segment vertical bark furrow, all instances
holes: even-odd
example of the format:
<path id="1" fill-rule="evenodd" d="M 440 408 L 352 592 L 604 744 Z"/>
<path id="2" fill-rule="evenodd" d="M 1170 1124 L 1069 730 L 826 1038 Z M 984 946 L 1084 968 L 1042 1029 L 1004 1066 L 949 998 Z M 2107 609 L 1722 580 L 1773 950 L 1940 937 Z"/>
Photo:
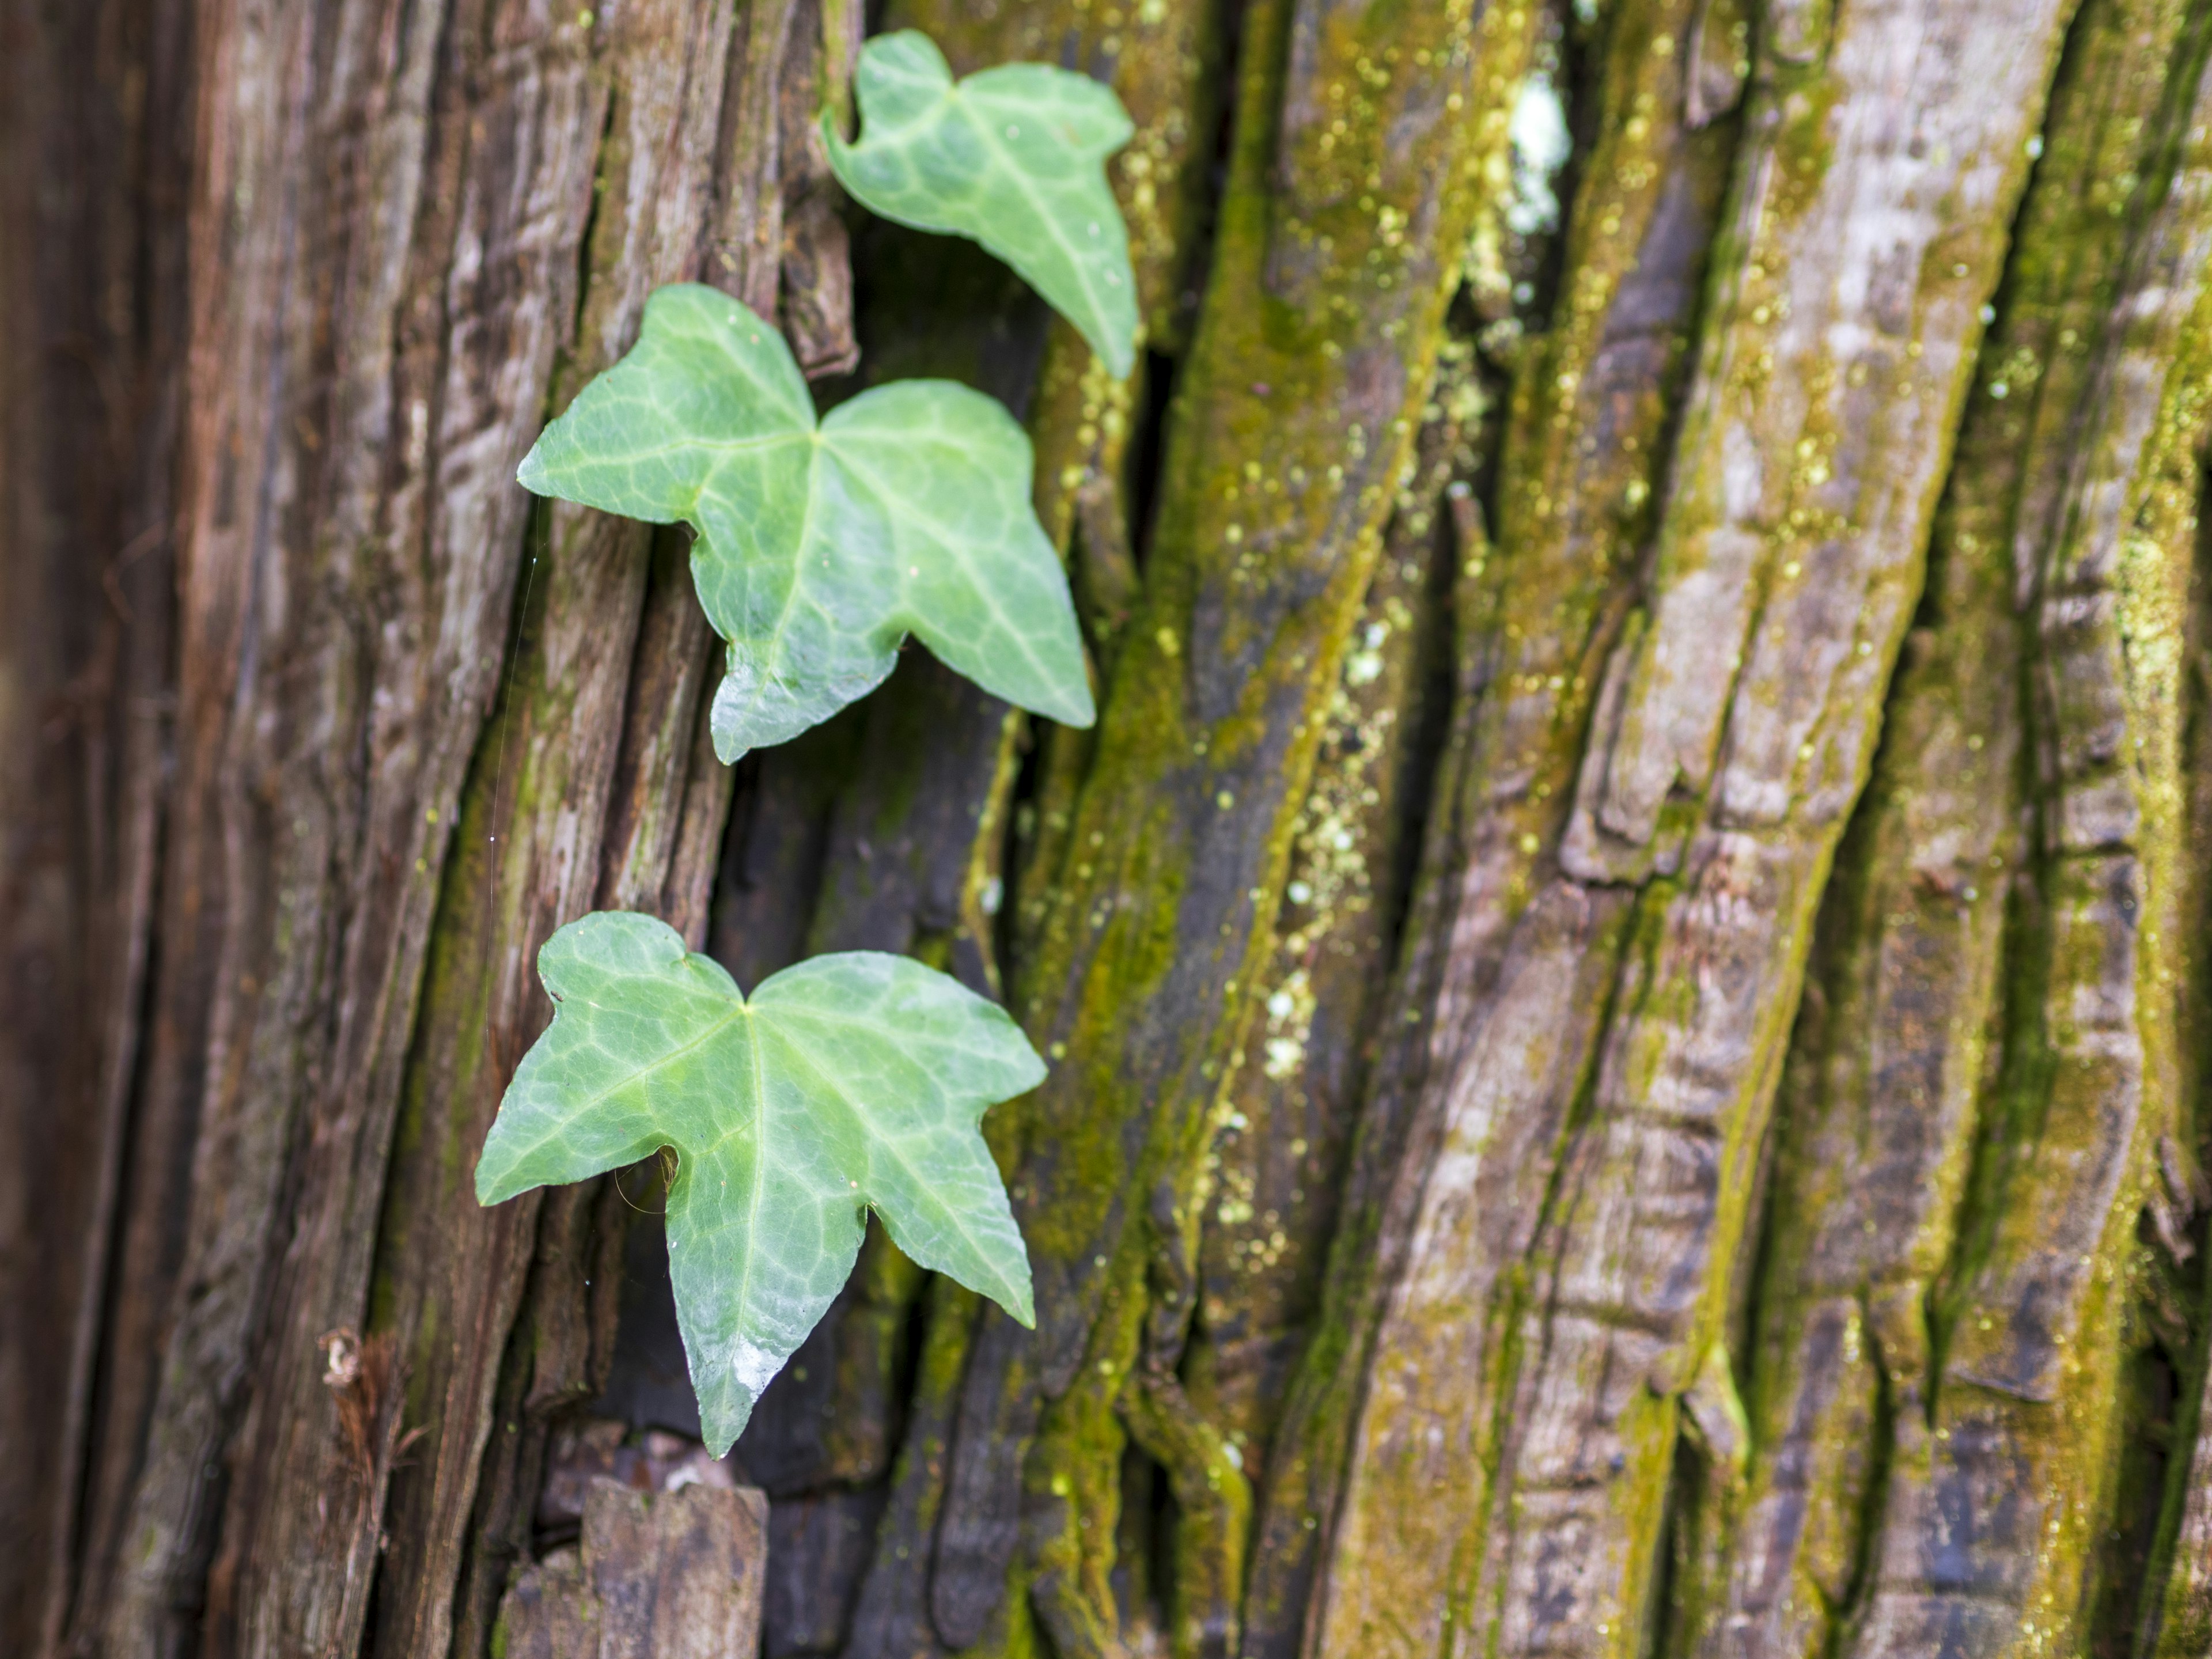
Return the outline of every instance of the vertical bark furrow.
<path id="1" fill-rule="evenodd" d="M 1214 1105 L 1202 1188 L 1193 1197 L 1204 1211 L 1196 1323 L 1182 1366 L 1194 1404 L 1237 1450 L 1248 1479 L 1261 1480 L 1278 1413 L 1315 1308 L 1374 1025 L 1396 942 L 1395 907 L 1413 848 L 1419 767 L 1432 761 L 1430 702 L 1437 684 L 1451 580 L 1438 581 L 1438 564 L 1457 554 L 1449 508 L 1469 491 L 1484 394 L 1471 341 L 1450 341 L 1416 444 L 1416 473 L 1403 489 L 1339 681 L 1330 697 L 1314 785 L 1298 813 L 1273 958 L 1255 984 L 1260 1004 L 1231 1085 Z"/>

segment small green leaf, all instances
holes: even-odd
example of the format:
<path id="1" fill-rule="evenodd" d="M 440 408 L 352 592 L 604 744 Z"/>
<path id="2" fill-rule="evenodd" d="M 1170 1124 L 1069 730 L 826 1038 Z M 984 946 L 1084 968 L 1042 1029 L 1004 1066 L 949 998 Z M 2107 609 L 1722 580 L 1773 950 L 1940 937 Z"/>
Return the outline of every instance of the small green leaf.
<path id="1" fill-rule="evenodd" d="M 1131 373 L 1138 313 L 1125 224 L 1105 176 L 1103 160 L 1131 138 L 1133 126 L 1111 89 L 1082 75 L 1035 63 L 992 67 L 955 82 L 945 58 L 927 35 L 905 31 L 872 38 L 864 47 L 854 78 L 864 130 L 850 146 L 825 121 L 825 137 L 834 172 L 848 191 L 875 213 L 917 228 L 969 237 L 1009 264 L 1081 332 L 1116 377 Z"/>
<path id="2" fill-rule="evenodd" d="M 517 1068 L 477 1168 L 477 1200 L 490 1206 L 537 1186 L 579 1181 L 673 1146 L 679 1160 L 665 1204 L 671 1276 L 706 1442 L 719 1457 L 742 1431 L 756 1399 L 825 1312 L 851 1270 L 863 1237 L 863 1209 L 873 1208 L 907 1255 L 997 1301 L 1024 1325 L 1035 1323 L 1028 1259 L 994 1162 L 977 1127 L 985 1109 L 1036 1086 L 1046 1068 L 1005 1012 L 911 958 L 868 951 L 819 956 L 769 978 L 748 1000 L 717 963 L 687 951 L 673 928 L 642 914 L 603 911 L 562 927 L 539 951 L 539 975 L 558 1006 L 552 1024 Z"/>
<path id="3" fill-rule="evenodd" d="M 541 436 L 517 473 L 526 488 L 651 522 L 689 521 L 697 532 L 691 567 L 703 610 L 728 645 L 727 672 L 711 714 L 716 750 L 724 761 L 795 736 L 865 694 L 889 673 L 909 630 L 949 665 L 1001 697 L 1069 725 L 1089 726 L 1095 715 L 1065 574 L 1030 502 L 1033 457 L 1026 435 L 995 400 L 952 382 L 914 380 L 872 389 L 843 404 L 817 425 L 809 391 L 779 333 L 737 301 L 704 285 L 662 288 L 648 301 L 637 346 L 589 384 Z"/>

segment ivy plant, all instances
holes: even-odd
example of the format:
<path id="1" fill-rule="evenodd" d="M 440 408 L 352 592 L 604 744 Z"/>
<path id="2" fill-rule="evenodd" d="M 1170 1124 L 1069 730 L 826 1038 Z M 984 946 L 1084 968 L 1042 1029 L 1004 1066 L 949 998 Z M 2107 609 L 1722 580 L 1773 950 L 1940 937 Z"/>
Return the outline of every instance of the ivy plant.
<path id="1" fill-rule="evenodd" d="M 477 1198 L 486 1205 L 672 1152 L 665 1219 L 675 1301 L 708 1448 L 720 1456 L 742 1432 L 756 1400 L 830 1306 L 855 1260 L 870 1209 L 907 1255 L 1034 1322 L 1025 1248 L 979 1124 L 984 1110 L 1040 1083 L 1045 1066 L 1003 1010 L 908 957 L 860 951 L 815 957 L 770 977 L 747 998 L 723 969 L 654 917 L 605 911 L 562 927 L 539 951 L 539 972 L 556 1012 L 511 1080 L 477 1167 Z M 717 753 L 726 762 L 817 725 L 883 680 L 908 633 L 987 690 L 1066 724 L 1091 724 L 1094 709 L 1064 572 L 1031 507 L 1030 441 L 1006 410 L 975 390 L 938 380 L 894 383 L 862 392 L 817 420 L 811 393 L 776 329 L 731 297 L 702 285 L 673 285 L 649 298 L 636 346 L 549 425 L 519 470 L 527 489 L 647 521 L 691 526 L 694 586 L 728 653 L 710 716 Z M 1006 260 L 1074 325 L 1117 375 L 1129 372 L 1138 319 L 1125 231 L 1102 165 L 1132 128 L 1109 89 L 1042 64 L 1001 65 L 956 83 L 935 46 L 910 32 L 871 41 L 855 76 L 865 130 L 855 144 L 829 133 L 836 172 L 854 197 L 889 218 L 973 238 Z"/>
<path id="2" fill-rule="evenodd" d="M 1042 1081 L 1044 1064 L 1003 1010 L 912 958 L 872 951 L 817 956 L 765 980 L 748 1000 L 722 968 L 657 919 L 634 913 L 595 913 L 560 928 L 539 951 L 538 970 L 557 1007 L 552 1024 L 519 1066 L 477 1167 L 477 1199 L 490 1205 L 538 1185 L 580 1181 L 673 1147 L 677 1160 L 665 1209 L 671 1279 L 708 1448 L 719 1457 L 741 1432 L 759 1394 L 830 1305 L 858 1256 L 864 1208 L 873 1208 L 908 1257 L 996 1300 L 1024 1324 L 1034 1323 L 1029 1263 L 996 1167 L 977 1126 L 984 1109 Z"/>
<path id="3" fill-rule="evenodd" d="M 733 299 L 704 285 L 672 285 L 649 298 L 637 344 L 617 365 L 587 385 L 524 459 L 518 477 L 526 488 L 641 520 L 691 524 L 694 585 L 710 622 L 727 642 L 727 669 L 710 715 L 717 754 L 726 762 L 797 735 L 867 692 L 888 675 L 909 631 L 949 665 L 1006 700 L 1071 725 L 1090 725 L 1094 714 L 1073 605 L 1059 558 L 1029 503 L 1033 459 L 1028 438 L 1000 404 L 975 390 L 942 380 L 902 381 L 860 393 L 817 422 L 807 386 L 780 332 Z"/>
<path id="4" fill-rule="evenodd" d="M 848 193 L 878 215 L 918 228 L 960 235 L 978 242 L 1012 266 L 1080 332 L 1116 378 L 1131 373 L 1138 312 L 1126 231 L 1103 167 L 1106 157 L 1129 142 L 1133 127 L 1113 91 L 1084 76 L 1040 64 L 1012 64 L 985 70 L 956 82 L 941 51 L 919 31 L 877 37 L 863 50 L 854 79 L 863 128 L 858 143 L 848 145 L 825 118 L 824 130 L 832 170 Z"/>

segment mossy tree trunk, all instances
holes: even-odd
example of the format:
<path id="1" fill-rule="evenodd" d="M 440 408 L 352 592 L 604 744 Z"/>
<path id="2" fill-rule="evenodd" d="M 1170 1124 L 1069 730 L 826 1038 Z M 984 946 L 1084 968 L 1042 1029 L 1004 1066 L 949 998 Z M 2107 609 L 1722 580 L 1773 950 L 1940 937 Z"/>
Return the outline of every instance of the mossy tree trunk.
<path id="1" fill-rule="evenodd" d="M 593 1414 L 683 1430 L 682 1395 L 643 1387 L 666 1318 L 649 1173 L 477 1210 L 468 1176 L 507 1073 L 547 1018 L 530 957 L 553 926 L 593 907 L 663 914 L 748 983 L 812 951 L 909 951 L 1006 1000 L 1054 1062 L 1046 1085 L 989 1119 L 1038 1279 L 1034 1333 L 871 1239 L 847 1295 L 767 1397 L 733 1459 L 770 1496 L 767 1646 L 773 1656 L 2142 1656 L 2212 1655 L 2205 996 L 2212 777 L 2202 503 L 2212 406 L 2212 4 L 2190 0 L 7 0 L 1 12 L 0 927 L 3 927 L 0 1644 L 34 1655 L 488 1655 L 515 1567 L 551 1543 L 539 1492 Z M 1036 438 L 1039 512 L 1066 552 L 1103 696 L 1095 732 L 1034 724 L 910 651 L 884 691 L 796 742 L 721 769 L 701 733 L 715 660 L 675 536 L 525 498 L 510 477 L 538 425 L 630 342 L 647 293 L 693 277 L 776 315 L 825 398 L 902 374 L 956 374 L 1006 400 Z M 1125 384 L 982 254 L 852 216 L 811 135 L 866 27 L 924 26 L 962 69 L 1033 57 L 1110 80 L 1139 130 L 1112 172 L 1130 219 L 1147 333 Z"/>

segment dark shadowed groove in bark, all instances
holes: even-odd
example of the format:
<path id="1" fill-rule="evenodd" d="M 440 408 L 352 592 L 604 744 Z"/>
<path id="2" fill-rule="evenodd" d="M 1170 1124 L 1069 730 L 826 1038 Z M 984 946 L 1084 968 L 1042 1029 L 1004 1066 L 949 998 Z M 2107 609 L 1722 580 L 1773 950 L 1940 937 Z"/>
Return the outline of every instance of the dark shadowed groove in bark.
<path id="1" fill-rule="evenodd" d="M 715 933 L 716 950 L 748 985 L 807 951 L 863 948 L 910 951 L 994 996 L 1002 992 L 996 914 L 1006 891 L 1005 820 L 1024 719 L 914 648 L 889 690 L 837 723 L 843 734 L 759 757 L 735 840 Z M 907 1310 L 921 1282 L 885 1239 L 876 1238 L 857 1282 L 769 1390 L 737 1458 L 770 1489 L 772 1537 L 767 1640 L 775 1652 L 834 1649 L 884 1501 L 878 1492 L 900 1429 Z M 862 374 L 830 385 L 831 396 L 902 375 L 949 374 L 988 391 L 1027 420 L 1038 451 L 1037 506 L 1064 545 L 1073 491 L 1087 483 L 1121 491 L 1128 389 L 1109 381 L 1073 332 L 1054 323 L 1003 265 L 968 246 L 872 223 L 863 228 Z M 1137 280 L 1148 307 L 1170 315 L 1203 191 L 1200 169 L 1219 12 L 1213 5 L 1178 7 L 1116 21 L 1079 5 L 1009 9 L 994 15 L 927 3 L 892 8 L 883 27 L 926 28 L 963 72 L 1019 58 L 1060 62 L 1115 83 L 1139 129 L 1110 171 L 1133 228 Z M 835 1550 L 798 1547 L 827 1528 L 838 1534 Z M 811 8 L 800 6 L 792 27 L 807 27 Z"/>
<path id="2" fill-rule="evenodd" d="M 809 948 L 910 950 L 993 994 L 1000 988 L 993 914 L 1005 891 L 1001 826 L 1019 717 L 915 652 L 899 672 L 900 686 L 859 712 L 857 767 L 830 811 L 821 885 L 807 930 Z M 787 1539 L 834 1512 L 860 1529 L 859 1552 L 772 1553 L 768 1638 L 774 1650 L 818 1650 L 835 1641 L 881 1499 L 865 1490 L 879 1480 L 897 1432 L 901 1306 L 920 1282 L 909 1268 L 884 1277 L 881 1295 L 848 1296 L 772 1389 L 738 1458 L 773 1468 L 774 1533 Z M 1066 481 L 1046 461 L 1060 453 L 1118 473 L 1119 415 L 1102 422 L 1095 401 L 1110 389 L 1073 335 L 1057 327 L 1048 348 L 1044 316 L 1004 269 L 973 250 L 871 226 L 877 301 L 867 305 L 866 379 L 952 372 L 1029 415 L 1040 451 L 1039 507 L 1065 537 Z M 1176 164 L 1187 148 L 1188 105 L 1204 92 L 1211 9 L 1184 8 L 1115 33 L 1078 8 L 1062 18 L 1030 8 L 988 20 L 921 5 L 884 21 L 927 28 L 963 70 L 1009 58 L 1046 57 L 1115 81 L 1139 123 L 1139 137 L 1115 166 L 1115 180 L 1137 231 L 1139 288 L 1162 288 L 1175 276 L 1176 239 L 1190 191 Z M 1093 404 L 1030 409 L 1041 349 L 1048 384 L 1073 375 Z M 834 1419 L 843 1426 L 807 1440 L 817 1450 L 793 1460 L 777 1430 Z M 885 1240 L 873 1250 L 902 1267 Z M 783 1626 L 804 1612 L 804 1630 Z"/>
<path id="3" fill-rule="evenodd" d="M 1757 1328 L 1747 1359 L 1754 1455 L 1741 1503 L 1719 1524 L 1733 1533 L 1699 1644 L 1707 1655 L 1808 1655 L 1832 1651 L 1873 1582 L 1893 1457 L 1924 1458 L 1930 1393 L 1932 1295 L 1951 1255 L 1984 1095 L 2006 1060 L 2002 961 L 2029 944 L 2004 918 L 2026 861 L 2021 834 L 2023 741 L 2014 538 L 2030 535 L 2073 451 L 2089 339 L 2108 301 L 2127 237 L 2107 182 L 2137 171 L 2142 120 L 2156 108 L 2139 65 L 2168 57 L 2182 8 L 2091 0 L 2074 28 L 2042 139 L 2044 153 L 2016 226 L 1996 325 L 1983 348 L 1984 381 L 2006 389 L 1971 401 L 1932 544 L 1930 582 L 1888 700 L 1882 751 L 1826 902 L 1809 988 L 1784 1085 Z"/>
<path id="4" fill-rule="evenodd" d="M 1203 1186 L 1192 1200 L 1204 1212 L 1194 1322 L 1181 1369 L 1193 1407 L 1218 1431 L 1248 1482 L 1261 1485 L 1279 1407 L 1315 1311 L 1374 1024 L 1402 922 L 1424 771 L 1433 769 L 1452 678 L 1438 659 L 1449 649 L 1449 608 L 1459 555 L 1452 511 L 1467 511 L 1487 396 L 1471 340 L 1455 337 L 1441 349 L 1438 377 L 1416 441 L 1414 475 L 1402 489 L 1339 684 L 1331 694 L 1314 784 L 1298 813 L 1274 956 L 1255 984 L 1260 1004 L 1232 1082 L 1212 1107 Z"/>
<path id="5" fill-rule="evenodd" d="M 926 1659 L 945 1651 L 915 1612 L 927 1604 L 929 1560 L 927 1547 L 950 1471 L 953 1415 L 979 1297 L 949 1279 L 932 1277 L 923 1295 L 925 1334 L 885 1510 L 877 1527 L 875 1545 L 846 1636 L 844 1651 L 854 1656 L 897 1655 L 902 1659 Z"/>

